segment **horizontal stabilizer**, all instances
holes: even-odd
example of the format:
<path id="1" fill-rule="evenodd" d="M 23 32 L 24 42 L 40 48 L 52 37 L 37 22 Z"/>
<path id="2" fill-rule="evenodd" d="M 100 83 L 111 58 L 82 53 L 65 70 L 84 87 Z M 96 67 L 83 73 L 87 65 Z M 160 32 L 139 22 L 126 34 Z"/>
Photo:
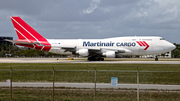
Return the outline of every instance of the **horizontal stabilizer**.
<path id="1" fill-rule="evenodd" d="M 5 39 L 5 41 L 16 43 L 23 44 L 35 44 L 33 43 L 20 41 L 11 40 Z"/>
<path id="2" fill-rule="evenodd" d="M 38 42 L 31 43 L 31 42 L 18 41 L 5 39 L 5 41 L 16 43 L 22 44 L 26 44 L 30 45 L 37 44 L 39 46 L 44 46 L 44 45 Z"/>

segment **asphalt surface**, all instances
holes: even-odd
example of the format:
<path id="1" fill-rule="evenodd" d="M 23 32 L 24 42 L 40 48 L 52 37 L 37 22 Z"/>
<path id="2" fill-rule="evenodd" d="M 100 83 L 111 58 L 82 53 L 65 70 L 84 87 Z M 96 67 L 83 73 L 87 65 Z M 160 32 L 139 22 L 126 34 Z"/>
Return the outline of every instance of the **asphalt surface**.
<path id="1" fill-rule="evenodd" d="M 140 89 L 151 89 L 166 90 L 178 90 L 180 89 L 180 85 L 165 85 L 149 84 L 139 84 L 139 90 Z M 13 82 L 12 85 L 14 87 L 53 87 L 53 83 L 41 82 Z M 55 87 L 68 87 L 83 88 L 93 88 L 95 87 L 95 83 L 55 83 Z M 111 84 L 109 83 L 97 83 L 96 86 L 96 88 L 116 88 L 116 89 L 120 88 L 135 89 L 138 87 L 138 85 L 136 84 L 118 84 L 118 86 L 111 86 Z M 9 86 L 8 83 L 4 82 L 0 82 L 0 87 L 7 87 Z"/>
<path id="2" fill-rule="evenodd" d="M 83 58 L 81 61 L 81 59 L 75 60 L 77 59 L 73 60 L 69 60 L 66 58 L 58 59 L 57 61 L 57 58 L 0 58 L 0 63 L 113 63 L 128 64 L 180 64 L 180 61 L 172 61 L 174 60 L 168 61 L 169 60 L 165 61 L 123 61 L 125 60 L 121 61 L 120 58 L 117 62 L 117 60 L 113 61 L 88 61 Z"/>

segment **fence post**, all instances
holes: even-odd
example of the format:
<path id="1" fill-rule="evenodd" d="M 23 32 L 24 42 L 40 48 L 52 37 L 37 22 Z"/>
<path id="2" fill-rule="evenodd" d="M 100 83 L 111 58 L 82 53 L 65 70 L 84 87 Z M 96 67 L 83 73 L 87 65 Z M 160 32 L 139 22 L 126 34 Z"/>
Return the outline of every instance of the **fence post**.
<path id="1" fill-rule="evenodd" d="M 12 101 L 12 68 L 11 66 L 10 73 L 10 94 L 11 92 L 10 97 L 10 101 Z"/>
<path id="2" fill-rule="evenodd" d="M 94 101 L 96 100 L 96 72 L 97 72 L 95 67 L 95 84 L 94 97 Z"/>
<path id="3" fill-rule="evenodd" d="M 137 101 L 139 101 L 139 71 L 137 66 L 137 86 L 138 84 L 137 91 Z"/>
<path id="4" fill-rule="evenodd" d="M 54 85 L 55 73 L 54 67 L 52 67 L 53 69 L 53 94 L 52 92 L 53 101 L 54 101 Z"/>

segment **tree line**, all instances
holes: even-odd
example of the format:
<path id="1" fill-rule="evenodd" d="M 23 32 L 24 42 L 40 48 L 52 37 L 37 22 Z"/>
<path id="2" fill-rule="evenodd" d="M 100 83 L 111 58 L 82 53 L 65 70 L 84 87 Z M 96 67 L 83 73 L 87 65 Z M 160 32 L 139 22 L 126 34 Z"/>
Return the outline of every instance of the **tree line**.
<path id="1" fill-rule="evenodd" d="M 64 55 L 61 55 L 57 54 L 44 51 L 33 49 L 25 47 L 19 47 L 13 44 L 14 45 L 8 45 L 6 42 L 5 44 L 1 44 L 0 47 L 1 47 L 0 50 L 0 57 L 10 57 L 8 56 L 15 57 L 61 57 Z"/>
<path id="2" fill-rule="evenodd" d="M 178 44 L 174 43 L 174 45 L 177 47 L 172 51 L 173 53 L 173 57 L 176 58 L 180 58 L 180 44 Z"/>

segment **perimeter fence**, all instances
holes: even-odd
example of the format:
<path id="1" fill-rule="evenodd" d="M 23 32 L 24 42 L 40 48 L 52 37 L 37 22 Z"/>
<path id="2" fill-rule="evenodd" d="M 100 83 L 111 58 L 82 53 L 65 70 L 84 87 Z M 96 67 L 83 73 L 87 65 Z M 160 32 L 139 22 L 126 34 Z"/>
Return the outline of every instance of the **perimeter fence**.
<path id="1" fill-rule="evenodd" d="M 43 100 L 49 101 L 53 100 L 54 101 L 109 101 L 166 101 L 176 101 L 180 100 L 180 89 L 178 87 L 180 83 L 180 71 L 137 71 L 128 71 L 94 70 L 53 70 L 55 69 L 49 70 L 38 70 L 6 69 L 0 69 L 0 101 L 8 100 L 12 101 L 17 100 L 40 100 L 45 101 Z M 111 86 L 111 77 L 118 77 L 118 86 Z M 173 86 L 177 87 L 177 89 L 165 89 L 161 87 L 166 85 L 174 87 Z M 153 88 L 155 83 L 157 88 Z M 153 84 L 148 86 L 147 84 Z"/>

